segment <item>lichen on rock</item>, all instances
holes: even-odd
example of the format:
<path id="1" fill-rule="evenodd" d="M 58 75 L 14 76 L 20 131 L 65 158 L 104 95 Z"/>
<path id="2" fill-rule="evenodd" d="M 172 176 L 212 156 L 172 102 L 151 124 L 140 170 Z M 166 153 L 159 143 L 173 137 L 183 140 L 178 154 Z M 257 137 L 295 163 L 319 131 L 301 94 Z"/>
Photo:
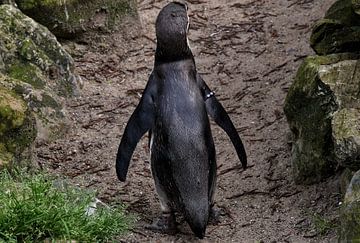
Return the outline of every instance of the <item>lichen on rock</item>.
<path id="1" fill-rule="evenodd" d="M 12 91 L 0 86 L 0 161 L 0 167 L 11 165 L 16 160 L 25 159 L 30 155 L 25 151 L 29 149 L 36 136 L 36 130 L 34 118 L 23 99 Z"/>
<path id="2" fill-rule="evenodd" d="M 64 127 L 66 112 L 62 106 L 63 98 L 75 95 L 79 93 L 78 84 L 79 78 L 74 72 L 74 63 L 72 58 L 62 47 L 57 41 L 55 36 L 44 27 L 40 25 L 22 13 L 14 7 L 9 5 L 0 5 L 0 48 L 1 50 L 0 55 L 3 62 L 3 68 L 0 73 L 0 85 L 8 88 L 14 91 L 26 101 L 30 110 L 35 112 L 38 122 L 38 130 L 41 131 L 38 136 L 44 138 L 53 137 L 59 131 L 58 127 Z"/>
<path id="3" fill-rule="evenodd" d="M 78 93 L 78 84 L 79 78 L 73 73 L 74 69 L 74 63 L 71 57 L 61 46 L 54 35 L 46 28 L 38 24 L 30 18 L 23 14 L 17 9 L 10 5 L 0 5 L 0 51 L 5 68 L 5 72 L 14 78 L 18 78 L 25 75 L 30 72 L 31 76 L 35 76 L 33 80 L 38 79 L 45 79 L 39 76 L 39 69 L 46 79 L 53 80 L 46 83 L 61 96 L 71 96 Z M 57 78 L 52 78 L 54 73 Z"/>
<path id="4" fill-rule="evenodd" d="M 45 27 L 40 25 L 13 6 L 4 4 L 0 6 L 0 160 L 0 164 L 8 164 L 30 158 L 32 144 L 35 138 L 47 140 L 61 136 L 66 130 L 67 126 L 66 111 L 63 107 L 64 99 L 75 95 L 79 92 L 78 84 L 79 78 L 74 72 L 74 63 L 72 58 L 62 47 L 51 32 Z"/>
<path id="5" fill-rule="evenodd" d="M 291 87 L 286 98 L 284 110 L 291 130 L 294 136 L 295 140 L 292 147 L 292 164 L 296 183 L 307 184 L 317 182 L 331 174 L 336 166 L 341 162 L 339 158 L 345 158 L 343 162 L 351 158 L 356 157 L 357 149 L 350 150 L 352 147 L 347 146 L 352 138 L 344 136 L 345 130 L 340 131 L 341 126 L 338 122 L 346 123 L 350 126 L 355 125 L 354 120 L 349 117 L 355 108 L 358 112 L 359 107 L 355 104 L 359 104 L 358 97 L 360 87 L 356 84 L 358 81 L 357 64 L 359 56 L 355 54 L 344 53 L 325 56 L 315 56 L 306 58 L 304 62 L 299 69 L 294 82 Z M 341 115 L 348 111 L 352 112 L 347 114 L 346 121 L 341 120 Z M 341 151 L 339 157 L 335 153 Z"/>
<path id="6" fill-rule="evenodd" d="M 33 18 L 38 22 L 44 25 L 58 37 L 62 38 L 71 39 L 79 37 L 82 33 L 89 32 L 109 31 L 116 29 L 119 24 L 125 15 L 136 15 L 136 1 L 132 0 L 91 0 L 87 1 L 75 0 L 62 1 L 50 0 L 34 0 L 30 1 L 26 0 L 15 0 L 20 9 L 29 16 Z"/>
<path id="7" fill-rule="evenodd" d="M 349 168 L 355 171 L 360 169 L 360 109 L 351 108 L 351 109 L 344 108 L 338 111 L 334 116 L 332 123 L 332 130 L 334 145 L 334 152 L 337 162 L 344 167 Z"/>
<path id="8" fill-rule="evenodd" d="M 359 81 L 360 79 L 360 60 L 344 60 L 330 65 L 324 65 L 319 68 L 319 75 L 321 80 L 328 85 L 335 95 L 340 108 L 334 115 L 332 119 L 332 138 L 334 146 L 334 156 L 340 165 L 355 171 L 360 170 L 360 89 Z"/>

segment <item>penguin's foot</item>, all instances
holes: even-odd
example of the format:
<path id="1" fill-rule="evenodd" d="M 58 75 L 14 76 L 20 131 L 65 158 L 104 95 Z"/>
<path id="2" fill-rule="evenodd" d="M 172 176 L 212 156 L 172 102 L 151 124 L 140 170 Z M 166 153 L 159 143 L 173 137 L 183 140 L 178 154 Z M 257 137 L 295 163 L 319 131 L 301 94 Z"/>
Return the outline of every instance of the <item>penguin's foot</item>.
<path id="1" fill-rule="evenodd" d="M 216 225 L 220 223 L 220 217 L 223 213 L 222 209 L 219 208 L 215 206 L 212 206 L 210 210 L 209 217 L 209 224 L 214 225 Z"/>
<path id="2" fill-rule="evenodd" d="M 173 235 L 173 234 L 177 233 L 177 230 L 176 221 L 174 213 L 163 213 L 162 216 L 161 216 L 155 220 L 152 224 L 145 226 L 146 229 L 151 230 L 155 232 L 159 232 L 160 233 Z"/>

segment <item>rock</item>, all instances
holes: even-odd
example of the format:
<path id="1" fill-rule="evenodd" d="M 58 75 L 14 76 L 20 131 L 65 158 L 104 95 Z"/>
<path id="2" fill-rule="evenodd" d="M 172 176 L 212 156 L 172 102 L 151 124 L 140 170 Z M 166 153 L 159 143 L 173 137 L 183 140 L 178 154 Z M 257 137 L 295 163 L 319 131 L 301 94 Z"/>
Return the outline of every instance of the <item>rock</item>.
<path id="1" fill-rule="evenodd" d="M 77 85 L 78 77 L 73 73 L 74 69 L 74 63 L 71 57 L 61 46 L 57 41 L 55 36 L 44 27 L 38 24 L 30 18 L 23 14 L 17 9 L 10 5 L 0 5 L 0 47 L 1 59 L 4 64 L 5 73 L 14 78 L 19 79 L 30 84 L 36 88 L 41 88 L 45 87 L 45 81 L 51 90 L 55 90 L 59 96 L 63 96 L 68 97 L 78 93 L 78 89 Z"/>
<path id="2" fill-rule="evenodd" d="M 37 124 L 38 138 L 48 139 L 56 137 L 62 134 L 65 130 L 67 121 L 66 118 L 66 111 L 63 109 L 62 104 L 64 97 L 70 97 L 79 93 L 78 82 L 80 78 L 74 74 L 74 63 L 72 58 L 62 47 L 57 41 L 55 36 L 44 27 L 38 24 L 11 5 L 0 5 L 0 85 L 12 90 L 24 99 L 29 109 L 35 113 L 37 120 Z"/>
<path id="3" fill-rule="evenodd" d="M 328 19 L 338 21 L 342 23 L 343 25 L 348 26 L 360 26 L 360 18 L 356 14 L 353 7 L 352 0 L 338 0 L 328 9 L 324 17 L 324 19 Z"/>
<path id="4" fill-rule="evenodd" d="M 55 36 L 45 27 L 38 24 L 12 5 L 2 4 L 0 8 L 0 160 L 0 164 L 8 164 L 31 159 L 31 150 L 34 139 L 52 139 L 60 136 L 66 131 L 67 125 L 66 112 L 63 108 L 62 104 L 65 98 L 73 96 L 79 93 L 78 83 L 80 79 L 74 72 L 74 63 L 72 58 L 61 46 L 57 41 Z"/>
<path id="5" fill-rule="evenodd" d="M 351 170 L 346 168 L 341 174 L 339 184 L 340 188 L 340 192 L 342 196 L 345 196 L 347 189 L 350 184 L 351 180 L 354 175 L 354 172 Z"/>
<path id="6" fill-rule="evenodd" d="M 360 60 L 344 60 L 333 64 L 319 67 L 319 75 L 321 80 L 328 85 L 336 97 L 336 100 L 339 105 L 339 109 L 334 114 L 332 121 L 332 138 L 334 146 L 334 155 L 336 159 L 336 162 L 345 167 L 356 171 L 360 169 L 360 99 L 360 88 L 359 84 L 360 76 L 360 69 L 357 68 L 360 64 Z"/>
<path id="7" fill-rule="evenodd" d="M 298 71 L 294 82 L 290 88 L 286 98 L 284 110 L 291 130 L 295 140 L 292 146 L 292 166 L 296 183 L 307 184 L 318 182 L 329 175 L 333 173 L 334 169 L 338 163 L 346 164 L 353 158 L 357 158 L 358 149 L 354 149 L 353 145 L 354 137 L 357 137 L 357 133 L 349 135 L 347 128 L 357 123 L 352 117 L 359 111 L 360 87 L 358 86 L 359 72 L 357 68 L 359 55 L 345 53 L 325 56 L 315 56 L 306 58 Z M 340 154 L 335 156 L 336 151 Z"/>
<path id="8" fill-rule="evenodd" d="M 15 6 L 16 5 L 15 0 L 0 0 L 0 4 L 10 4 Z"/>
<path id="9" fill-rule="evenodd" d="M 103 208 L 110 209 L 110 206 L 103 202 L 97 198 L 94 198 L 91 203 L 87 206 L 85 213 L 85 215 L 90 217 L 91 216 L 95 216 L 98 210 L 98 208 Z"/>
<path id="10" fill-rule="evenodd" d="M 349 168 L 355 171 L 360 169 L 360 107 L 356 108 L 342 109 L 335 113 L 332 123 L 332 130 L 334 145 L 334 153 L 339 164 L 344 167 Z"/>
<path id="11" fill-rule="evenodd" d="M 331 8 L 327 12 L 324 18 L 318 21 L 314 26 L 310 40 L 310 45 L 318 55 L 324 55 L 333 53 L 348 52 L 356 52 L 360 50 L 360 16 L 355 13 L 351 0 L 339 0 L 333 4 Z"/>
<path id="12" fill-rule="evenodd" d="M 45 26 L 58 37 L 62 38 L 71 39 L 76 38 L 80 35 L 86 32 L 111 31 L 117 28 L 124 15 L 136 15 L 136 1 L 120 0 L 93 0 L 85 1 L 79 0 L 63 1 L 49 0 L 51 1 L 39 0 L 30 1 L 26 0 L 15 0 L 19 8 L 26 14 Z"/>
<path id="13" fill-rule="evenodd" d="M 313 29 L 313 31 L 310 40 L 310 44 L 311 46 L 317 54 L 322 55 L 345 52 L 356 52 L 360 50 L 360 26 L 344 26 L 341 22 L 334 20 L 324 19 L 317 22 Z"/>
<path id="14" fill-rule="evenodd" d="M 352 6 L 356 14 L 360 15 L 360 0 L 352 0 L 351 3 L 352 1 Z"/>
<path id="15" fill-rule="evenodd" d="M 11 166 L 16 161 L 27 159 L 29 159 L 31 150 L 31 145 L 36 136 L 35 119 L 23 99 L 12 91 L 0 86 L 0 158 L 0 169 L 6 166 Z"/>
<path id="16" fill-rule="evenodd" d="M 354 175 L 347 190 L 344 201 L 341 211 L 340 220 L 341 225 L 340 230 L 340 235 L 339 242 L 358 242 L 360 239 L 360 171 L 357 171 Z"/>

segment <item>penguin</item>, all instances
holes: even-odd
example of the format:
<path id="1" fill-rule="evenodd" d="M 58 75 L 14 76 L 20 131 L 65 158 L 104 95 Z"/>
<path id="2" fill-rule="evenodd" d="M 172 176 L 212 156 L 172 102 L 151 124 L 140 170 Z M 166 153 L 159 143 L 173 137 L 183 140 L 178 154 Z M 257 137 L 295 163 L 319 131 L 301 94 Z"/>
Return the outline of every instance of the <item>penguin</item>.
<path id="1" fill-rule="evenodd" d="M 179 212 L 185 219 L 196 236 L 200 239 L 204 238 L 210 215 L 214 215 L 214 194 L 216 183 L 216 167 L 215 148 L 210 126 L 209 117 L 213 119 L 226 133 L 230 138 L 244 169 L 247 165 L 247 155 L 243 144 L 232 122 L 224 108 L 196 70 L 195 60 L 188 43 L 189 18 L 187 12 L 187 4 L 176 2 L 171 2 L 161 9 L 156 20 L 156 32 L 157 44 L 155 54 L 154 67 L 138 104 L 126 125 L 117 153 L 116 162 L 116 171 L 118 180 L 125 182 L 131 158 L 138 142 L 145 133 L 149 131 L 150 143 L 151 169 L 157 194 L 159 199 L 162 215 L 146 228 L 159 232 L 171 234 L 176 233 L 176 223 L 175 212 Z"/>

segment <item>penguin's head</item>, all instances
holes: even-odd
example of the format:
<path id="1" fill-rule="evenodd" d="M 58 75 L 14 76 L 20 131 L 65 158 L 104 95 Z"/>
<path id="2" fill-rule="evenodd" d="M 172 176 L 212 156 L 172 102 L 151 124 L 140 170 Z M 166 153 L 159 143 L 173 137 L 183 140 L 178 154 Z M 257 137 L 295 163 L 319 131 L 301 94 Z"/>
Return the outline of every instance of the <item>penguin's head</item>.
<path id="1" fill-rule="evenodd" d="M 156 32 L 157 42 L 156 57 L 161 59 L 162 61 L 166 61 L 177 60 L 187 58 L 190 56 L 192 57 L 191 51 L 188 45 L 187 35 L 189 27 L 189 18 L 187 12 L 188 7 L 185 3 L 175 2 L 171 2 L 164 7 L 160 12 L 156 20 Z"/>

